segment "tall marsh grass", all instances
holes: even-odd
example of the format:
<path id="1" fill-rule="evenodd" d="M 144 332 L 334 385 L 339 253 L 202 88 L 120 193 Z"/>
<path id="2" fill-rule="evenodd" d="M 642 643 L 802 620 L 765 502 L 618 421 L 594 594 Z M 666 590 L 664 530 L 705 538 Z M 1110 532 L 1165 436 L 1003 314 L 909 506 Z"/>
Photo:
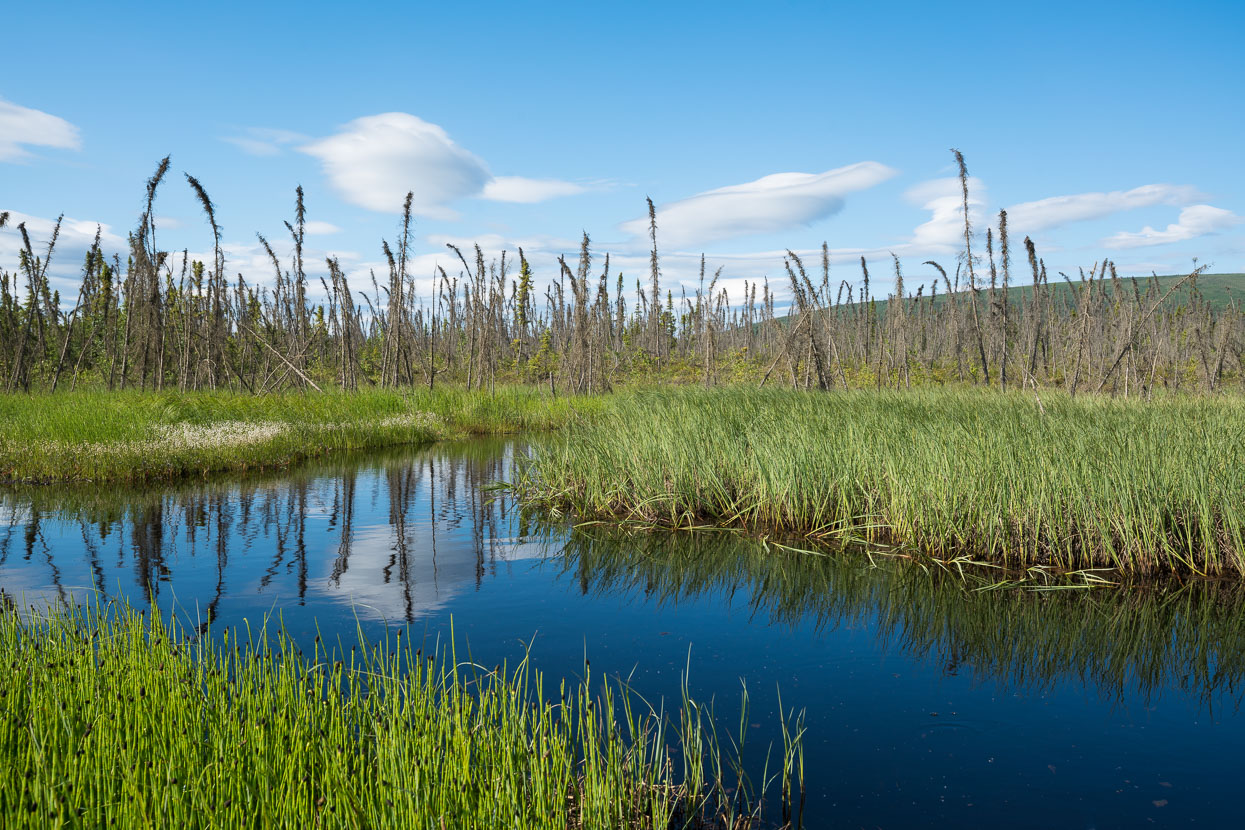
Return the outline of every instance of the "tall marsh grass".
<path id="1" fill-rule="evenodd" d="M 187 827 L 636 828 L 751 826 L 752 816 L 731 811 L 723 780 L 698 777 L 722 769 L 713 734 L 694 701 L 684 700 L 677 733 L 659 713 L 637 707 L 627 690 L 591 678 L 553 688 L 525 657 L 517 667 L 481 668 L 450 646 L 428 655 L 402 635 L 331 648 L 317 641 L 305 654 L 281 631 L 200 633 L 154 613 L 147 617 L 128 609 L 95 607 L 87 611 L 61 609 L 43 617 L 0 611 L 0 823 L 7 828 L 64 826 Z M 797 734 L 784 750 L 785 769 L 792 769 L 799 756 Z"/>
<path id="2" fill-rule="evenodd" d="M 617 396 L 597 417 L 577 422 L 541 448 L 515 484 L 520 496 L 532 503 L 589 517 L 620 519 L 681 528 L 713 524 L 821 538 L 846 537 L 915 547 L 940 558 L 975 557 L 1010 566 L 1046 565 L 1068 570 L 1105 567 L 1137 573 L 1169 571 L 1215 574 L 1245 572 L 1245 401 L 1234 397 L 1156 399 L 1148 404 L 1062 395 L 990 394 L 970 390 L 856 391 L 833 395 L 739 388 L 648 392 Z"/>

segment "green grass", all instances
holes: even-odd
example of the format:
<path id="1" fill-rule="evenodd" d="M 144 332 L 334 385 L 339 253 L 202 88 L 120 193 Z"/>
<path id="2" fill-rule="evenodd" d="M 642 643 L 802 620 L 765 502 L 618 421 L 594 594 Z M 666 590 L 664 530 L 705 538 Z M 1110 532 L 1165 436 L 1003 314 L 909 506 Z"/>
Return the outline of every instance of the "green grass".
<path id="1" fill-rule="evenodd" d="M 1132 572 L 1245 573 L 1245 400 L 1235 397 L 1167 398 L 1147 403 L 1043 393 L 1044 414 L 1031 394 L 929 388 L 910 392 L 859 391 L 829 394 L 749 389 L 663 391 L 617 396 L 596 417 L 577 422 L 542 446 L 515 486 L 526 502 L 595 518 L 619 519 L 675 527 L 722 525 L 824 538 L 845 537 L 909 546 L 941 559 L 973 557 L 1020 568 L 1040 564 L 1068 570 L 1105 567 Z"/>
<path id="2" fill-rule="evenodd" d="M 740 818 L 715 771 L 722 769 L 713 734 L 696 702 L 685 698 L 681 731 L 668 731 L 666 719 L 636 707 L 625 689 L 584 680 L 550 689 L 525 657 L 518 667 L 486 669 L 453 652 L 423 654 L 402 634 L 330 650 L 317 639 L 312 653 L 301 653 L 282 632 L 198 632 L 130 609 L 94 608 L 88 611 L 58 610 L 43 618 L 0 613 L 0 825 L 15 827 L 220 827 L 603 828 L 717 826 Z M 799 744 L 794 738 L 785 751 L 786 769 L 798 772 Z"/>
<path id="3" fill-rule="evenodd" d="M 230 393 L 85 392 L 59 395 L 0 396 L 0 480 L 36 482 L 73 481 L 154 481 L 215 472 L 278 468 L 332 452 L 424 443 L 465 433 L 490 434 L 559 427 L 577 412 L 590 411 L 599 404 L 594 398 L 550 399 L 539 390 L 507 386 L 492 394 L 452 389 L 309 394 L 291 393 L 258 396 Z"/>

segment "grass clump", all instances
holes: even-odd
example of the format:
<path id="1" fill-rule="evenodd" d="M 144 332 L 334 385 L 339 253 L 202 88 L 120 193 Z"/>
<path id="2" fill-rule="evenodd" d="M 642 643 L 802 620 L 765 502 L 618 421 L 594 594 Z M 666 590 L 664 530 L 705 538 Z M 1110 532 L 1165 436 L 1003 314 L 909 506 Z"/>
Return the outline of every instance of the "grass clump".
<path id="1" fill-rule="evenodd" d="M 85 826 L 212 827 L 614 828 L 688 826 L 747 826 L 746 818 L 716 811 L 726 794 L 699 778 L 677 782 L 667 741 L 683 739 L 685 770 L 708 770 L 713 736 L 700 720 L 684 721 L 689 731 L 674 737 L 657 714 L 633 711 L 628 694 L 614 695 L 608 683 L 590 692 L 591 677 L 551 690 L 525 657 L 517 668 L 488 670 L 459 659 L 453 648 L 427 656 L 401 635 L 332 650 L 317 641 L 306 655 L 284 633 L 196 632 L 153 613 L 148 617 L 127 608 L 97 608 L 54 611 L 44 618 L 0 611 L 0 823 L 7 827 Z"/>
<path id="2" fill-rule="evenodd" d="M 915 546 L 937 557 L 975 557 L 1011 566 L 1047 565 L 1069 570 L 1106 567 L 1132 572 L 1245 573 L 1245 400 L 1219 397 L 1157 399 L 1149 403 L 1045 394 L 1042 405 L 1019 393 L 993 395 L 971 390 L 858 391 L 832 395 L 736 388 L 637 393 L 616 397 L 598 417 L 578 422 L 540 449 L 515 486 L 526 501 L 591 517 L 621 519 L 674 527 L 715 524 L 825 538 L 846 536 L 875 542 Z"/>
<path id="3" fill-rule="evenodd" d="M 69 481 L 154 481 L 215 472 L 278 468 L 332 452 L 424 443 L 466 433 L 482 434 L 553 428 L 597 405 L 594 398 L 551 399 L 538 390 L 504 386 L 488 393 L 441 387 L 433 391 L 424 390 L 309 393 L 292 392 L 260 396 L 227 392 L 81 392 L 68 395 L 0 396 L 0 480 L 38 482 Z"/>

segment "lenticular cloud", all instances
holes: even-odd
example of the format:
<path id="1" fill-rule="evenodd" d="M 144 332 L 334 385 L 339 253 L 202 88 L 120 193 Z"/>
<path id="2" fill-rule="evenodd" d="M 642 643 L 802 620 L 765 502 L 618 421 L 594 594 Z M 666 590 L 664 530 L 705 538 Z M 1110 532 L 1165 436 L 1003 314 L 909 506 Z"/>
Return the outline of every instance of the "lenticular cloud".
<path id="1" fill-rule="evenodd" d="M 659 236 L 669 248 L 685 248 L 713 241 L 757 234 L 776 232 L 806 224 L 836 213 L 842 209 L 846 194 L 870 188 L 895 175 L 896 171 L 877 162 L 862 162 L 816 174 L 792 172 L 772 174 L 751 182 L 714 189 L 658 207 Z M 647 219 L 643 218 L 624 223 L 622 229 L 638 236 L 647 232 Z"/>

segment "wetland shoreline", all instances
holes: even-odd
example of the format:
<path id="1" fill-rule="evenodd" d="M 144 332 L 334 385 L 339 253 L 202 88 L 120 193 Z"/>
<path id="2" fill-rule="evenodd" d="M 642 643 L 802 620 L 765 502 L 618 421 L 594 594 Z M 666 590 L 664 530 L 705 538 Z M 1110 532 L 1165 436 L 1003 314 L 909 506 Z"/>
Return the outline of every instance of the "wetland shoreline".
<path id="1" fill-rule="evenodd" d="M 1169 396 L 1146 402 L 1043 392 L 1041 400 L 1028 393 L 949 388 L 831 393 L 743 388 L 624 390 L 605 395 L 553 398 L 530 386 L 473 392 L 449 387 L 437 390 L 248 396 L 226 393 L 102 393 L 0 398 L 0 478 L 10 483 L 150 483 L 284 468 L 313 458 L 345 451 L 425 444 L 465 436 L 541 431 L 551 434 L 510 485 L 523 505 L 590 520 L 675 528 L 730 527 L 823 543 L 860 542 L 895 546 L 953 564 L 986 563 L 1020 571 L 1036 567 L 1068 572 L 1109 569 L 1130 577 L 1175 574 L 1238 578 L 1245 568 L 1245 401 L 1235 396 Z"/>
<path id="2" fill-rule="evenodd" d="M 10 533 L 0 538 L 0 582 L 62 595 L 62 602 L 91 602 L 76 586 L 120 584 L 109 597 L 148 609 L 207 608 L 213 640 L 246 647 L 275 607 L 305 655 L 314 655 L 316 636 L 342 640 L 343 682 L 358 627 L 378 645 L 394 620 L 405 620 L 403 646 L 469 641 L 471 663 L 518 666 L 535 631 L 532 659 L 545 675 L 545 698 L 557 709 L 560 677 L 572 696 L 591 656 L 592 677 L 624 682 L 654 705 L 665 700 L 676 773 L 663 791 L 677 800 L 683 750 L 697 751 L 695 735 L 682 729 L 680 676 L 691 676 L 690 696 L 709 708 L 719 698 L 718 732 L 729 776 L 736 730 L 748 729 L 747 775 L 760 782 L 768 743 L 774 764 L 785 756 L 776 713 L 807 709 L 809 827 L 835 822 L 904 825 L 917 814 L 970 817 L 982 809 L 1004 811 L 1019 782 L 1046 782 L 1049 763 L 1094 780 L 1093 795 L 1042 816 L 1103 814 L 1121 779 L 1154 776 L 1185 796 L 1167 811 L 1206 818 L 1224 806 L 1203 792 L 1215 780 L 1191 775 L 1169 750 L 1174 734 L 1230 744 L 1240 697 L 1239 581 L 1231 579 L 1089 591 L 1033 590 L 978 582 L 998 570 L 951 572 L 855 550 L 828 557 L 794 553 L 741 532 L 630 532 L 612 523 L 546 524 L 493 482 L 510 479 L 523 444 L 504 440 L 473 440 L 376 454 L 340 456 L 281 475 L 243 476 L 233 484 L 187 481 L 179 487 L 28 487 L 8 498 Z M 329 825 L 402 803 L 382 784 L 339 773 L 369 765 L 377 748 L 440 741 L 435 725 L 462 711 L 440 701 L 425 723 L 351 745 L 314 737 L 301 782 L 277 780 L 256 807 L 288 827 L 313 814 Z M 203 822 L 225 824 L 259 783 L 226 775 L 203 789 L 180 774 L 173 793 L 158 762 L 139 777 L 137 811 L 205 807 Z M 85 681 L 43 646 L 18 658 L 29 671 L 11 681 L 41 689 L 44 746 L 64 744 L 57 703 Z M 213 736 L 235 737 L 239 754 L 274 746 L 297 729 L 254 716 L 248 703 L 244 722 L 231 722 L 220 706 L 203 714 Z M 164 734 L 140 696 L 104 676 L 79 696 L 143 713 L 153 737 Z M 445 746 L 455 753 L 495 748 L 517 725 L 490 722 Z M 128 644 L 135 668 L 159 666 L 167 641 L 149 631 L 105 648 Z M 489 781 L 474 777 L 456 812 L 485 827 L 500 823 L 483 805 Z M 614 776 L 589 796 L 610 816 L 628 808 L 636 790 Z M 940 802 L 948 770 L 974 808 L 965 814 Z M 897 807 L 890 789 L 897 768 L 914 788 L 907 813 Z M 711 754 L 693 777 L 713 792 L 718 780 Z M 377 712 L 381 702 L 357 699 L 342 706 L 348 717 Z M 521 800 L 533 779 L 525 774 L 497 790 Z M 734 698 L 744 680 L 754 716 L 738 717 Z M 987 755 L 999 758 L 998 779 L 982 783 L 980 767 Z M 1118 772 L 1103 761 L 1125 747 L 1133 762 Z M 318 811 L 309 790 L 340 782 Z M 59 811 L 58 790 L 46 789 L 32 801 Z M 262 658 L 247 677 L 284 677 Z M 212 751 L 192 742 L 172 753 L 183 760 Z M 998 728 L 1024 752 L 1000 754 Z M 460 797 L 424 781 L 428 800 Z M 616 707 L 611 727 L 628 736 L 626 712 Z M 589 744 L 579 743 L 561 757 L 580 764 Z M 538 447 L 562 441 L 574 428 L 543 436 Z M 89 740 L 114 740 L 133 724 L 110 736 L 94 726 Z M 1138 744 L 1121 731 L 1132 724 L 1160 730 L 1135 733 Z M 118 761 L 122 784 L 127 763 L 145 764 L 127 754 Z M 1129 801 L 1130 818 L 1155 807 Z M 110 767 L 91 780 L 112 787 Z M 180 719 L 193 701 L 171 701 Z M 377 670 L 356 663 L 360 683 Z M 1226 731 L 1208 732 L 1212 712 Z M 951 755 L 928 756 L 930 746 L 946 747 Z M 341 799 L 352 792 L 365 813 Z M 606 818 L 583 826 L 621 826 Z M 274 683 L 263 694 L 282 699 Z"/>

